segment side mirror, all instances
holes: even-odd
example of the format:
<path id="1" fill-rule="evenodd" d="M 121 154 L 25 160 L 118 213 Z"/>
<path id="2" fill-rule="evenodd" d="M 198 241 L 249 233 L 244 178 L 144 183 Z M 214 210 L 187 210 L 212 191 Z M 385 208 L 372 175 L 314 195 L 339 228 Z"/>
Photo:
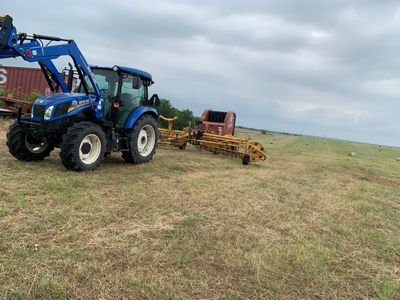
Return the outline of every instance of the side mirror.
<path id="1" fill-rule="evenodd" d="M 141 87 L 142 83 L 141 79 L 138 77 L 133 77 L 132 80 L 132 88 L 135 89 L 139 89 Z"/>
<path id="2" fill-rule="evenodd" d="M 149 105 L 157 107 L 160 106 L 160 100 L 157 94 L 153 94 L 149 100 L 148 103 Z"/>

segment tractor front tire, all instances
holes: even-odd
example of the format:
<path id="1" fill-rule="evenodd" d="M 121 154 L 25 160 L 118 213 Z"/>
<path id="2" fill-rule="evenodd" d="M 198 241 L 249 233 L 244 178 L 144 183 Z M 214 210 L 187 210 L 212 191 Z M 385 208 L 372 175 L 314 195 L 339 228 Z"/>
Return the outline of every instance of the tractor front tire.
<path id="1" fill-rule="evenodd" d="M 29 135 L 25 128 L 21 125 L 16 122 L 10 126 L 7 135 L 7 144 L 9 151 L 13 156 L 19 160 L 26 161 L 39 161 L 43 160 L 50 155 L 51 151 L 55 148 L 44 138 L 35 138 Z"/>
<path id="2" fill-rule="evenodd" d="M 62 138 L 60 157 L 65 168 L 69 170 L 82 171 L 87 171 L 96 169 L 103 159 L 104 159 L 106 150 L 106 135 L 101 127 L 91 122 L 81 122 L 75 124 L 69 128 Z"/>
<path id="3" fill-rule="evenodd" d="M 159 133 L 156 119 L 150 115 L 146 114 L 139 118 L 132 129 L 127 134 L 128 144 L 130 151 L 123 151 L 122 156 L 125 162 L 133 164 L 145 163 L 151 160 L 156 151 L 158 143 Z"/>

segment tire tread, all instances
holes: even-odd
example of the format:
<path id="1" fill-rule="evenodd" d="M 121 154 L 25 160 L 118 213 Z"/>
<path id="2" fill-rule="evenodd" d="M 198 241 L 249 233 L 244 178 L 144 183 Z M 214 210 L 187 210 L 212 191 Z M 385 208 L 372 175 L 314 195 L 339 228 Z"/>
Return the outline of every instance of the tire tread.
<path id="1" fill-rule="evenodd" d="M 66 169 L 78 171 L 93 170 L 99 165 L 104 158 L 105 148 L 106 139 L 105 134 L 102 128 L 96 124 L 91 122 L 79 122 L 70 127 L 67 132 L 63 135 L 62 139 L 60 156 L 62 163 Z M 81 136 L 89 133 L 95 133 L 100 138 L 102 145 L 102 150 L 99 159 L 93 164 L 89 166 L 83 164 L 78 157 L 76 151 L 80 144 L 82 139 Z"/>
<path id="2" fill-rule="evenodd" d="M 19 123 L 15 122 L 10 126 L 6 136 L 7 140 L 6 143 L 10 153 L 19 160 L 26 161 L 39 161 L 43 160 L 50 155 L 50 153 L 54 150 L 54 146 L 49 145 L 46 150 L 40 153 L 33 153 L 26 147 L 25 142 L 26 131 Z"/>
<path id="3" fill-rule="evenodd" d="M 157 122 L 154 117 L 148 114 L 145 114 L 138 119 L 135 124 L 133 128 L 127 134 L 130 151 L 122 151 L 122 157 L 126 163 L 135 164 L 144 163 L 150 161 L 156 152 L 158 143 L 159 132 L 158 131 Z M 147 124 L 152 125 L 155 131 L 156 136 L 156 140 L 153 151 L 149 156 L 144 158 L 138 153 L 136 144 L 138 132 Z"/>

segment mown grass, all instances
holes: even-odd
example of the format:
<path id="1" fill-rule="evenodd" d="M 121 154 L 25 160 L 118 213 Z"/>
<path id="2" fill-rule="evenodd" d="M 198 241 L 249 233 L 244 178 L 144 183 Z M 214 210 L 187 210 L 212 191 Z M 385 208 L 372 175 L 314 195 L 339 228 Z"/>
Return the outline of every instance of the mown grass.
<path id="1" fill-rule="evenodd" d="M 400 150 L 352 143 L 278 135 L 264 135 L 242 130 L 241 135 L 250 135 L 264 144 L 268 157 L 266 162 L 243 166 L 240 161 L 193 150 L 159 150 L 153 161 L 143 165 L 127 165 L 114 153 L 95 172 L 81 173 L 68 172 L 61 166 L 57 151 L 46 161 L 34 163 L 19 162 L 10 156 L 5 145 L 5 133 L 9 122 L 0 122 L 0 297 L 8 299 L 125 298 L 150 299 L 336 299 L 395 299 L 400 297 L 400 188 Z M 357 152 L 355 157 L 348 156 L 348 152 Z"/>

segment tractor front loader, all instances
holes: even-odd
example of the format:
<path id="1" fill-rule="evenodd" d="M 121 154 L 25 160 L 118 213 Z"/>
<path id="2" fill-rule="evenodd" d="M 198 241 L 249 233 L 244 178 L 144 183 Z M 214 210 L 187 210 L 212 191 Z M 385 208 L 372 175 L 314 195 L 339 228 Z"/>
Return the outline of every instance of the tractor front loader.
<path id="1" fill-rule="evenodd" d="M 151 74 L 137 69 L 120 66 L 107 67 L 89 66 L 74 40 L 35 34 L 18 33 L 10 16 L 0 16 L 0 58 L 20 57 L 26 61 L 39 64 L 52 92 L 50 95 L 39 97 L 33 104 L 31 115 L 22 115 L 19 111 L 17 121 L 11 126 L 7 135 L 7 145 L 11 154 L 19 160 L 28 161 L 36 161 L 45 159 L 55 147 L 59 147 L 62 164 L 68 169 L 79 171 L 94 170 L 106 156 L 112 152 L 121 152 L 124 160 L 128 163 L 142 163 L 151 160 L 156 150 L 159 132 L 157 126 L 158 113 L 154 107 L 159 104 L 158 95 L 148 96 L 148 87 L 154 83 Z M 71 79 L 67 85 L 52 61 L 63 56 L 69 56 L 74 64 L 74 71 L 79 77 L 80 85 L 77 93 L 72 93 Z"/>

